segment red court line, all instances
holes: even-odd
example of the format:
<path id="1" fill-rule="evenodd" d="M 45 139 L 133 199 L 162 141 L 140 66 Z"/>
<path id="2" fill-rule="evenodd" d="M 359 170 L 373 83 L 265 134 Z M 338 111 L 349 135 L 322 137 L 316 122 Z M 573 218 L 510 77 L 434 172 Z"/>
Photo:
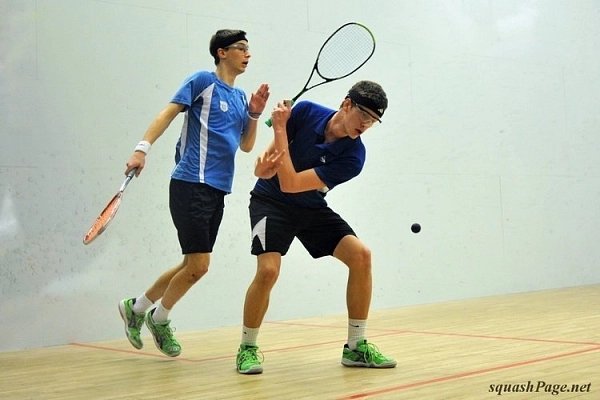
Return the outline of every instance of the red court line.
<path id="1" fill-rule="evenodd" d="M 278 348 L 270 350 L 260 350 L 264 353 L 284 351 L 289 351 L 297 349 L 306 348 L 313 348 L 316 346 L 326 345 L 331 344 L 335 344 L 339 345 L 344 342 L 344 339 L 340 339 L 336 340 L 328 341 L 323 341 L 315 343 L 303 344 L 305 345 L 290 346 L 282 348 Z M 369 336 L 370 338 L 394 335 L 397 333 L 390 332 L 388 333 L 384 333 L 372 335 Z"/>
<path id="2" fill-rule="evenodd" d="M 593 347 L 565 353 L 561 353 L 545 357 L 538 358 L 502 365 L 476 370 L 463 372 L 455 374 L 404 384 L 396 386 L 357 393 L 341 397 L 337 400 L 342 400 L 363 399 L 368 397 L 402 391 L 413 388 L 426 386 L 432 384 L 454 380 L 483 374 L 496 371 L 514 368 L 572 356 L 596 351 L 600 351 L 600 346 Z"/>
<path id="3" fill-rule="evenodd" d="M 563 344 L 584 345 L 600 346 L 600 343 L 592 342 L 528 338 L 512 337 L 489 335 L 481 335 L 444 332 L 427 331 L 405 330 L 381 329 L 369 329 L 380 333 L 368 335 L 371 338 L 407 334 L 413 334 L 460 337 L 502 340 Z M 169 357 L 164 355 L 134 350 L 127 350 L 91 344 L 77 343 L 69 343 L 73 346 L 109 351 L 141 356 L 160 358 L 165 360 L 169 360 L 195 363 L 228 359 L 235 357 L 234 353 L 227 355 L 217 356 L 198 359 L 193 359 L 182 357 Z M 339 344 L 340 340 L 333 341 L 315 342 L 309 344 L 268 349 L 262 349 L 262 353 L 272 353 L 288 351 L 310 347 L 333 344 Z M 265 321 L 265 324 L 325 328 L 343 329 L 345 326 L 326 325 L 318 324 L 309 324 L 280 321 Z"/>
<path id="4" fill-rule="evenodd" d="M 142 351 L 130 350 L 119 349 L 111 347 L 103 346 L 81 343 L 69 343 L 70 346 L 80 347 L 119 353 L 122 353 L 140 356 L 159 358 L 165 360 L 175 361 L 182 362 L 197 362 L 217 360 L 219 359 L 234 358 L 234 356 L 230 356 L 226 357 L 222 356 L 209 358 L 204 358 L 199 360 L 182 357 L 170 357 L 165 355 L 159 354 L 155 354 Z"/>
<path id="5" fill-rule="evenodd" d="M 446 332 L 424 331 L 420 331 L 406 330 L 402 333 L 411 333 L 428 335 L 451 336 L 475 338 L 488 339 L 508 340 L 519 341 L 538 342 L 549 343 L 564 344 L 583 345 L 600 346 L 600 343 L 596 342 L 578 341 L 569 340 L 551 339 L 528 338 L 518 337 L 505 336 L 489 335 L 469 334 Z"/>
<path id="6" fill-rule="evenodd" d="M 471 338 L 490 339 L 504 340 L 521 341 L 566 344 L 600 346 L 600 342 L 580 341 L 571 340 L 551 339 L 527 338 L 520 337 L 474 334 L 469 334 L 449 332 L 425 331 L 412 330 L 406 329 L 406 330 L 383 328 L 369 328 L 369 331 L 389 332 L 391 334 L 405 334 L 407 333 L 429 335 L 465 337 Z M 275 322 L 266 322 L 272 324 L 287 325 L 298 326 L 341 329 L 341 326 L 330 325 L 308 324 L 290 322 L 280 321 Z"/>
<path id="7" fill-rule="evenodd" d="M 170 357 L 160 354 L 156 354 L 135 350 L 127 350 L 104 346 L 81 343 L 69 343 L 71 346 L 94 349 L 127 354 L 159 358 L 166 360 L 180 361 L 197 363 L 198 362 L 202 362 L 220 360 L 235 358 L 235 350 L 230 354 L 226 355 L 210 357 L 198 359 L 193 359 L 181 357 Z M 282 347 L 270 349 L 261 349 L 261 353 L 273 353 L 289 351 L 305 348 L 313 348 L 316 346 L 335 344 L 339 345 L 342 341 L 340 338 L 339 340 L 315 342 L 307 344 L 294 346 Z M 377 337 L 395 335 L 396 333 L 391 332 L 373 335 L 369 337 Z"/>

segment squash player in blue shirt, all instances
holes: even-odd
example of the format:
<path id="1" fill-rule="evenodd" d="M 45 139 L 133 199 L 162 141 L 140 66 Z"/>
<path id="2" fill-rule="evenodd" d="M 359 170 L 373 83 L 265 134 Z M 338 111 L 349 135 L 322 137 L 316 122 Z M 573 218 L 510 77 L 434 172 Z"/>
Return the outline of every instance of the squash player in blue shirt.
<path id="1" fill-rule="evenodd" d="M 169 206 L 183 254 L 183 260 L 176 266 L 166 271 L 145 291 L 137 297 L 124 299 L 119 304 L 119 311 L 124 322 L 127 338 L 134 347 L 140 349 L 143 345 L 140 334 L 144 320 L 152 335 L 156 346 L 164 354 L 174 357 L 180 355 L 181 347 L 173 334 L 168 316 L 173 307 L 185 294 L 208 270 L 210 258 L 224 211 L 224 196 L 231 192 L 234 172 L 234 158 L 238 148 L 249 153 L 255 145 L 258 118 L 264 109 L 269 96 L 269 85 L 263 84 L 252 94 L 249 103 L 243 90 L 234 87 L 236 77 L 245 72 L 251 57 L 245 31 L 225 29 L 216 32 L 210 40 L 209 51 L 216 66 L 216 71 L 198 71 L 185 80 L 170 102 L 157 116 L 150 125 L 127 163 L 125 174 L 137 167 L 136 176 L 143 170 L 146 156 L 151 146 L 165 131 L 177 115 L 184 112 L 184 120 L 175 154 L 175 167 L 172 173 L 169 190 Z"/>
<path id="2" fill-rule="evenodd" d="M 263 371 L 256 341 L 260 326 L 268 308 L 270 293 L 279 275 L 282 260 L 294 238 L 298 238 L 313 258 L 333 256 L 348 266 L 349 274 L 347 284 L 348 338 L 343 348 L 341 363 L 349 367 L 394 368 L 397 361 L 382 354 L 375 345 L 367 341 L 365 333 L 372 291 L 371 253 L 344 219 L 328 207 L 325 197 L 327 192 L 358 175 L 364 166 L 366 152 L 360 136 L 380 121 L 388 105 L 387 96 L 380 85 L 371 81 L 360 81 L 351 88 L 338 109 L 334 110 L 309 101 L 303 101 L 290 108 L 287 103 L 279 103 L 272 113 L 274 140 L 256 162 L 255 175 L 259 178 L 252 192 L 249 206 L 252 232 L 252 254 L 257 255 L 257 272 L 247 291 L 244 307 L 242 338 L 236 359 L 238 372 L 242 374 L 257 374 Z"/>

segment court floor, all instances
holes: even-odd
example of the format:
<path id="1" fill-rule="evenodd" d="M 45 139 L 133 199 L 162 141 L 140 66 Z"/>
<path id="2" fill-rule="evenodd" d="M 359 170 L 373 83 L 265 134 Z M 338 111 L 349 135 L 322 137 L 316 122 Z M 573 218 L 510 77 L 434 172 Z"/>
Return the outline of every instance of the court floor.
<path id="1" fill-rule="evenodd" d="M 0 399 L 271 399 L 462 399 L 600 399 L 600 284 L 577 287 L 372 311 L 369 319 L 368 336 L 382 351 L 398 360 L 397 368 L 386 370 L 346 368 L 340 365 L 342 346 L 346 336 L 346 317 L 342 315 L 296 320 L 265 322 L 258 340 L 264 356 L 264 374 L 244 377 L 235 371 L 235 355 L 240 337 L 240 328 L 236 326 L 195 332 L 175 332 L 184 349 L 180 357 L 170 358 L 159 353 L 149 336 L 144 336 L 145 347 L 141 350 L 133 349 L 125 338 L 108 342 L 82 343 L 22 351 L 0 353 Z M 123 329 L 118 319 L 114 329 Z"/>

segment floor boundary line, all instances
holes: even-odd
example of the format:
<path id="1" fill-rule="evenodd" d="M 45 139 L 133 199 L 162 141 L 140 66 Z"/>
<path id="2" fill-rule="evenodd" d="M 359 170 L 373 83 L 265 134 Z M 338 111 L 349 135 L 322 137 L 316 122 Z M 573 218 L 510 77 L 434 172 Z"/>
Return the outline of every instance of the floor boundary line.
<path id="1" fill-rule="evenodd" d="M 414 382 L 395 386 L 356 393 L 339 397 L 338 400 L 345 400 L 364 399 L 369 397 L 401 391 L 413 388 L 427 386 L 427 385 L 450 381 L 468 377 L 482 375 L 487 373 L 519 367 L 572 356 L 598 351 L 600 351 L 600 345 L 574 351 L 563 353 L 559 353 L 554 355 L 510 363 L 477 370 L 463 372 Z"/>
<path id="2" fill-rule="evenodd" d="M 466 337 L 486 339 L 509 340 L 518 341 L 543 342 L 547 343 L 566 344 L 581 345 L 600 346 L 600 342 L 572 340 L 552 339 L 529 338 L 495 335 L 475 334 L 448 332 L 443 332 L 422 330 L 402 329 L 378 328 L 368 328 L 369 331 L 389 332 L 390 333 L 403 334 L 410 333 L 427 335 L 448 336 Z M 311 324 L 305 324 L 293 322 L 278 321 L 274 322 L 265 322 L 267 323 L 277 325 L 304 326 L 309 327 L 330 328 L 343 329 L 343 326 Z"/>

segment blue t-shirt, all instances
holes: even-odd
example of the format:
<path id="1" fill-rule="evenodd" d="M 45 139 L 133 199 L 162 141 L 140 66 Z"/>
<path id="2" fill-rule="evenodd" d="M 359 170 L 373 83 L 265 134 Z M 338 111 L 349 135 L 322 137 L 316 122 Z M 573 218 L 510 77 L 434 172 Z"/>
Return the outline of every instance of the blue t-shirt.
<path id="1" fill-rule="evenodd" d="M 324 194 L 336 186 L 351 179 L 360 173 L 365 163 L 366 149 L 360 138 L 353 139 L 348 136 L 330 143 L 324 143 L 324 136 L 326 125 L 336 111 L 309 101 L 302 101 L 295 104 L 292 110 L 290 118 L 287 123 L 287 129 L 289 153 L 295 169 L 298 172 L 314 168 L 318 176 L 327 185 L 325 190 L 314 190 L 297 193 L 282 193 L 277 176 L 267 180 L 258 179 L 254 189 L 256 193 L 293 205 L 309 208 L 321 208 L 327 206 Z"/>
<path id="2" fill-rule="evenodd" d="M 234 171 L 235 155 L 240 143 L 241 136 L 246 130 L 248 106 L 246 95 L 241 89 L 231 87 L 220 80 L 214 72 L 199 71 L 187 78 L 170 102 L 185 105 L 185 117 L 179 140 L 176 146 L 175 160 L 176 164 L 171 176 L 175 179 L 196 183 L 203 183 L 227 193 L 231 193 Z"/>

